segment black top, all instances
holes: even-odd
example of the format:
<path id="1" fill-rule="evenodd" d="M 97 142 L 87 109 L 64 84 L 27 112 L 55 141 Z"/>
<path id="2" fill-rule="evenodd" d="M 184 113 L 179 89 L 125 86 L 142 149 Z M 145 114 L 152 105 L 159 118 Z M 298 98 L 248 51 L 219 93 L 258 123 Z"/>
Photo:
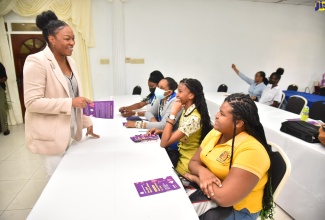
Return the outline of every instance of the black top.
<path id="1" fill-rule="evenodd" d="M 6 72 L 5 68 L 1 62 L 0 63 L 0 79 L 5 78 L 3 77 L 7 78 Z M 2 82 L 1 81 L 0 85 L 5 91 L 6 88 L 6 84 Z"/>

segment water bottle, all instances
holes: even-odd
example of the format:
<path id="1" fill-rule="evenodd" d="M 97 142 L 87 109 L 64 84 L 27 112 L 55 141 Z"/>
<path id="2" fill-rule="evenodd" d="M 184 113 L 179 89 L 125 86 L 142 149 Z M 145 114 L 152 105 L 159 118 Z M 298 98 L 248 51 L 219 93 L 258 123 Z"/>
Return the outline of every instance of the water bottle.
<path id="1" fill-rule="evenodd" d="M 301 114 L 301 120 L 304 121 L 308 121 L 309 115 L 309 107 L 307 106 L 305 106 L 302 111 Z"/>

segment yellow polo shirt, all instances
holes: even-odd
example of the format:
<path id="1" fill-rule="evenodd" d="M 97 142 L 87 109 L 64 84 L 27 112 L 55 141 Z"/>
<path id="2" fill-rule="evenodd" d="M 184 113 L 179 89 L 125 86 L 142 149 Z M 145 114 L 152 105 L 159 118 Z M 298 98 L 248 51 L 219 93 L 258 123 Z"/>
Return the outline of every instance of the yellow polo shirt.
<path id="1" fill-rule="evenodd" d="M 242 200 L 233 206 L 235 210 L 239 210 L 246 208 L 252 213 L 256 213 L 262 209 L 262 205 L 263 191 L 268 178 L 267 172 L 270 166 L 270 160 L 266 150 L 265 150 L 264 146 L 253 137 L 244 132 L 242 132 L 236 136 L 234 146 L 234 152 L 232 164 L 232 167 L 236 167 L 245 170 L 254 174 L 260 179 L 259 181 L 252 191 Z M 200 156 L 201 160 L 207 167 L 210 171 L 214 173 L 217 177 L 223 181 L 229 173 L 229 167 L 231 152 L 232 139 L 223 144 L 216 145 L 221 135 L 219 131 L 212 129 L 204 139 L 201 144 L 202 150 Z"/>

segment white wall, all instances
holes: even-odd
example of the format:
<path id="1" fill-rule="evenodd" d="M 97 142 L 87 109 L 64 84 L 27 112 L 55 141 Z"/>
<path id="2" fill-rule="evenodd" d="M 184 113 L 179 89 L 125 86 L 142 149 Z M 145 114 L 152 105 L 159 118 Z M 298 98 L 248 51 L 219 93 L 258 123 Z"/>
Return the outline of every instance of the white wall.
<path id="1" fill-rule="evenodd" d="M 262 70 L 269 75 L 279 67 L 283 67 L 285 71 L 279 85 L 284 89 L 291 83 L 298 84 L 300 91 L 304 91 L 306 86 L 311 87 L 314 80 L 320 80 L 321 74 L 325 73 L 325 49 L 324 45 L 325 33 L 325 12 L 315 12 L 313 6 L 304 6 L 223 0 L 128 0 L 125 4 L 125 24 L 126 56 L 134 58 L 145 58 L 145 65 L 126 64 L 128 94 L 131 94 L 133 87 L 138 84 L 143 88 L 143 93 L 148 93 L 147 80 L 150 72 L 157 69 L 161 71 L 165 76 L 170 76 L 178 81 L 185 77 L 199 78 L 206 91 L 216 90 L 221 83 L 227 84 L 230 92 L 247 92 L 249 86 L 238 77 L 231 69 L 231 64 L 235 63 L 239 69 L 252 78 L 257 71 Z M 111 56 L 111 10 L 112 4 L 104 0 L 94 0 L 93 5 L 95 32 L 98 47 L 91 49 L 91 62 L 95 97 L 111 92 L 110 83 L 111 67 L 98 67 L 98 56 Z"/>
<path id="2" fill-rule="evenodd" d="M 318 80 L 325 71 L 325 41 L 325 12 L 315 12 L 313 6 L 303 6 L 227 0 L 129 0 L 125 3 L 125 26 L 126 56 L 134 58 L 145 58 L 145 64 L 126 64 L 128 94 L 131 94 L 134 86 L 139 84 L 143 89 L 143 95 L 148 94 L 147 82 L 150 71 L 158 69 L 166 76 L 170 76 L 179 81 L 186 76 L 199 79 L 204 87 L 205 91 L 213 91 L 222 83 L 228 84 L 228 92 L 247 92 L 248 85 L 237 77 L 230 67 L 234 62 L 240 70 L 252 78 L 257 71 L 262 70 L 269 75 L 279 67 L 283 67 L 285 71 L 279 85 L 284 89 L 291 83 L 298 84 L 300 91 L 304 91 L 306 86 L 311 87 L 313 81 Z M 96 46 L 89 49 L 93 88 L 95 101 L 113 95 L 112 67 L 112 3 L 107 0 L 93 0 L 93 18 Z M 26 18 L 10 13 L 4 20 L 35 20 L 35 18 Z M 101 58 L 110 58 L 111 64 L 107 65 L 100 64 Z"/>

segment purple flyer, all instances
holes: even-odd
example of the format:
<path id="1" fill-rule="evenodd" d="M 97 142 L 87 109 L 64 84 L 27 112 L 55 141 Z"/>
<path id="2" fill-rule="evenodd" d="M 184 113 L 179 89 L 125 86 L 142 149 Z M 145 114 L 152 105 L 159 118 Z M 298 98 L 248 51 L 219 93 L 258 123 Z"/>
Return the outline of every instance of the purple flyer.
<path id="1" fill-rule="evenodd" d="M 94 101 L 94 102 L 88 105 L 83 110 L 83 114 L 89 116 L 100 118 L 114 119 L 114 101 Z"/>
<path id="2" fill-rule="evenodd" d="M 159 178 L 151 180 L 140 182 L 134 183 L 140 197 L 143 197 L 157 194 L 174 190 L 180 189 L 180 187 L 177 183 L 171 176 L 167 176 L 164 180 L 164 178 Z"/>

